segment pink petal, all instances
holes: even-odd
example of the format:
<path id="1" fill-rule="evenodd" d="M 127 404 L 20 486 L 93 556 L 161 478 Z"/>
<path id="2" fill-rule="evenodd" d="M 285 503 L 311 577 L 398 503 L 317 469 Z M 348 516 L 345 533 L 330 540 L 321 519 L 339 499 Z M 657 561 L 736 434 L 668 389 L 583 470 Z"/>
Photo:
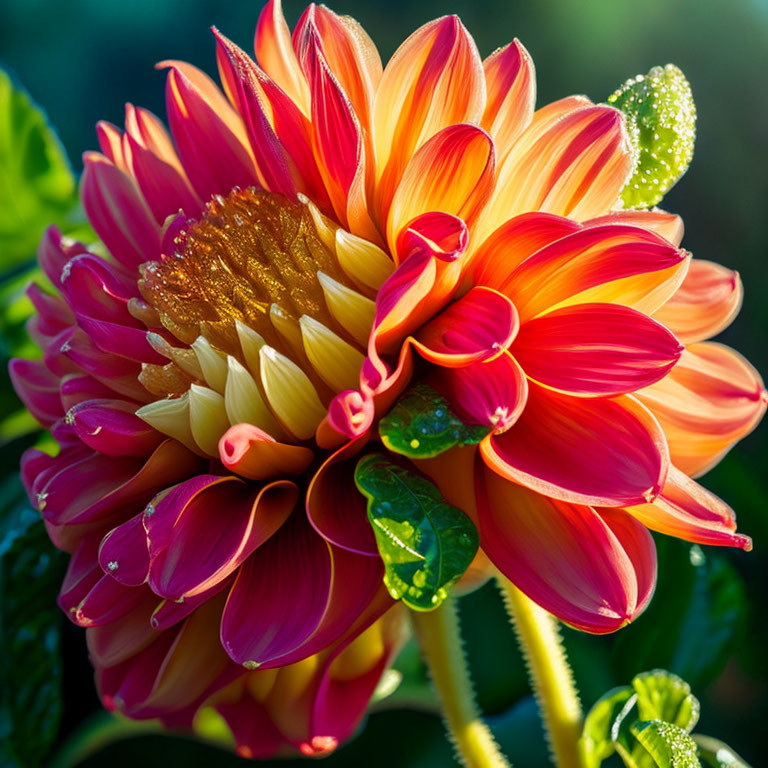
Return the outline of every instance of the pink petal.
<path id="1" fill-rule="evenodd" d="M 523 370 L 512 355 L 506 353 L 483 363 L 459 368 L 448 368 L 441 371 L 437 384 L 447 395 L 453 407 L 466 422 L 471 424 L 486 425 L 495 432 L 503 432 L 513 425 L 523 411 L 528 398 L 528 383 Z"/>
<path id="2" fill-rule="evenodd" d="M 521 416 L 508 431 L 484 439 L 480 447 L 485 463 L 501 476 L 554 498 L 578 504 L 597 504 L 603 506 L 621 506 L 649 501 L 661 491 L 668 467 L 668 453 L 664 436 L 651 414 L 629 395 L 611 399 L 583 399 L 555 393 L 530 382 L 528 400 Z"/>
<path id="3" fill-rule="evenodd" d="M 678 361 L 684 347 L 665 327 L 636 310 L 616 304 L 577 304 L 541 315 L 523 324 L 511 350 L 529 377 L 545 387 L 572 394 L 591 396 L 612 396 L 636 391 L 663 378 Z"/>
<path id="4" fill-rule="evenodd" d="M 158 638 L 158 634 L 150 625 L 150 615 L 157 602 L 157 599 L 148 589 L 144 591 L 145 596 L 141 603 L 132 609 L 130 613 L 111 623 L 89 628 L 86 633 L 88 652 L 93 664 L 98 667 L 107 667 L 119 664 L 143 650 Z"/>
<path id="5" fill-rule="evenodd" d="M 147 536 L 143 524 L 142 515 L 139 514 L 113 529 L 107 534 L 101 542 L 98 553 L 98 561 L 101 569 L 119 583 L 132 587 L 138 587 L 146 582 L 149 570 L 149 552 Z"/>
<path id="6" fill-rule="evenodd" d="M 60 276 L 65 265 L 76 255 L 87 252 L 87 248 L 83 244 L 64 238 L 59 230 L 51 225 L 44 233 L 39 244 L 37 254 L 37 261 L 41 268 L 56 289 L 61 287 Z"/>
<path id="7" fill-rule="evenodd" d="M 49 427 L 64 415 L 59 395 L 59 378 L 50 372 L 43 362 L 19 359 L 12 359 L 9 365 L 9 374 L 15 391 L 26 407 L 43 426 Z"/>
<path id="8" fill-rule="evenodd" d="M 125 586 L 108 575 L 102 575 L 77 607 L 72 619 L 78 626 L 87 627 L 107 624 L 131 613 L 145 598 L 146 592 L 142 589 Z"/>
<path id="9" fill-rule="evenodd" d="M 174 61 L 158 63 L 158 68 L 168 68 L 166 104 L 171 131 L 184 167 L 195 190 L 202 200 L 207 201 L 215 194 L 226 194 L 235 186 L 247 187 L 259 182 L 241 119 L 207 75 L 190 65 Z"/>
<path id="10" fill-rule="evenodd" d="M 489 360 L 499 356 L 513 342 L 519 327 L 516 309 L 510 300 L 502 294 L 486 287 L 475 287 L 444 310 L 417 333 L 415 346 L 423 357 L 432 363 L 445 367 L 460 367 Z"/>
<path id="11" fill-rule="evenodd" d="M 133 179 L 98 153 L 89 152 L 84 155 L 84 169 L 81 181 L 81 196 L 84 209 L 92 226 L 110 252 L 120 264 L 132 271 L 136 270 L 139 264 L 158 257 L 160 252 L 160 229 L 146 204 Z"/>
<path id="12" fill-rule="evenodd" d="M 567 503 L 544 496 L 504 479 L 484 468 L 478 475 L 478 493 L 481 546 L 497 568 L 531 599 L 565 622 L 581 630 L 599 634 L 615 631 L 636 617 L 648 603 L 655 583 L 655 549 L 652 538 L 643 526 L 621 511 L 611 510 L 604 518 L 590 507 Z"/>

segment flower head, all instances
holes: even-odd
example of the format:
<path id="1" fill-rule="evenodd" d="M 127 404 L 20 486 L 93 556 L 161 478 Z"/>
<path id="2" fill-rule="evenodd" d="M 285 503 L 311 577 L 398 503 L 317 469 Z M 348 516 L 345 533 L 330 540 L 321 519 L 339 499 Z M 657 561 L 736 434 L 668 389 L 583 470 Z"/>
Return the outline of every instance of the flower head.
<path id="1" fill-rule="evenodd" d="M 707 339 L 727 325 L 741 302 L 738 275 L 679 250 L 682 222 L 661 210 L 620 210 L 620 195 L 637 162 L 622 111 L 576 96 L 534 110 L 535 80 L 532 60 L 518 40 L 483 60 L 457 17 L 440 18 L 411 34 L 383 69 L 376 48 L 357 22 L 312 4 L 290 36 L 278 0 L 269 0 L 256 28 L 255 61 L 215 30 L 221 89 L 191 64 L 166 61 L 168 131 L 153 114 L 128 104 L 124 129 L 99 123 L 100 153 L 85 153 L 81 193 L 86 214 L 108 253 L 65 240 L 53 229 L 42 239 L 38 261 L 57 291 L 29 288 L 38 313 L 29 329 L 43 351 L 42 361 L 14 360 L 11 371 L 19 395 L 60 444 L 58 456 L 28 451 L 21 471 L 55 544 L 73 555 L 59 601 L 69 618 L 86 628 L 103 703 L 135 717 L 188 725 L 203 704 L 225 717 L 244 756 L 262 757 L 288 750 L 324 754 L 353 732 L 383 671 L 403 641 L 402 607 L 392 599 L 432 590 L 433 603 L 461 576 L 481 544 L 464 582 L 481 580 L 489 561 L 541 605 L 568 623 L 592 632 L 613 631 L 642 611 L 655 585 L 655 554 L 648 528 L 699 542 L 748 547 L 729 508 L 693 481 L 757 424 L 767 403 L 760 378 L 744 359 Z M 442 521 L 456 551 L 457 572 L 439 583 L 428 566 L 397 571 L 374 531 L 392 527 L 378 477 L 354 477 L 361 458 L 389 452 L 396 473 L 418 478 L 422 512 Z M 409 433 L 410 408 L 421 409 L 421 433 Z M 398 536 L 415 535 L 412 521 L 399 522 Z"/>

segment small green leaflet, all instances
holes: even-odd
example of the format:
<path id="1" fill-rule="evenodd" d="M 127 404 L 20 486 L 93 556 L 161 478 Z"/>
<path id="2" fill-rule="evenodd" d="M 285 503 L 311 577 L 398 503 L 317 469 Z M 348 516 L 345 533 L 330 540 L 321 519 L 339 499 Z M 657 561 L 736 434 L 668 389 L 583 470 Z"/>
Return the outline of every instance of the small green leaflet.
<path id="1" fill-rule="evenodd" d="M 642 722 L 632 727 L 632 732 L 638 742 L 659 768 L 701 768 L 696 743 L 686 731 L 678 726 L 665 722 L 655 720 L 650 722 Z"/>
<path id="2" fill-rule="evenodd" d="M 699 755 L 706 765 L 715 768 L 752 768 L 749 764 L 728 746 L 722 742 L 711 737 L 698 734 L 694 734 L 693 737 L 699 749 Z"/>
<path id="3" fill-rule="evenodd" d="M 476 444 L 490 432 L 487 427 L 464 424 L 451 410 L 447 401 L 428 385 L 418 384 L 406 391 L 380 423 L 379 431 L 382 441 L 388 450 L 411 458 L 424 459 L 436 456 L 458 445 Z"/>
<path id="4" fill-rule="evenodd" d="M 384 582 L 391 596 L 415 610 L 425 611 L 437 608 L 447 596 L 450 588 L 463 574 L 473 559 L 479 544 L 477 531 L 471 520 L 460 510 L 446 503 L 437 488 L 430 482 L 394 464 L 384 456 L 373 454 L 364 457 L 357 463 L 354 479 L 359 490 L 368 499 L 367 512 L 385 568 Z"/>
<path id="5" fill-rule="evenodd" d="M 640 75 L 627 81 L 608 98 L 608 102 L 623 112 L 636 158 L 634 172 L 622 190 L 620 195 L 625 208 L 646 208 L 657 204 L 686 171 L 692 159 L 695 140 L 696 110 L 690 86 L 680 69 L 671 64 L 662 67 L 654 67 L 645 75 Z"/>

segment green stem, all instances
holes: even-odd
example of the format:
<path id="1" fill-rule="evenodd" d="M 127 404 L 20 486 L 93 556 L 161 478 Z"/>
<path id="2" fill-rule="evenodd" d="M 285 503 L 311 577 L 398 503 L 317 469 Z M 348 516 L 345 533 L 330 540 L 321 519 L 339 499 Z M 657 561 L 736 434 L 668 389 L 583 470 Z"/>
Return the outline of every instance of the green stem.
<path id="1" fill-rule="evenodd" d="M 520 646 L 528 664 L 529 675 L 545 727 L 555 765 L 559 768 L 581 768 L 578 743 L 581 730 L 582 716 L 581 707 L 556 620 L 504 577 L 499 576 L 498 580 L 505 597 L 508 610 L 513 622 Z"/>
<path id="2" fill-rule="evenodd" d="M 468 768 L 510 768 L 509 764 L 501 753 L 487 725 L 483 721 L 475 704 L 474 694 L 463 654 L 455 599 L 448 598 L 439 608 L 429 612 L 412 612 L 411 616 L 423 654 L 429 666 L 433 682 L 441 703 L 446 724 L 462 764 Z"/>

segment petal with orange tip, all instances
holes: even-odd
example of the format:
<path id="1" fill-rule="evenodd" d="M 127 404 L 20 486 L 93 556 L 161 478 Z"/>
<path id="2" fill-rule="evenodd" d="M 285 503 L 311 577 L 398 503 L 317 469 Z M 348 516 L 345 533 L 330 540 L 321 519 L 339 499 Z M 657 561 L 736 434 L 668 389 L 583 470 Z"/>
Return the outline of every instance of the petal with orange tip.
<path id="1" fill-rule="evenodd" d="M 431 22 L 418 29 L 399 47 L 386 66 L 376 97 L 373 128 L 376 148 L 378 187 L 375 204 L 380 225 L 386 220 L 390 202 L 406 166 L 420 146 L 445 127 L 460 123 L 479 123 L 486 107 L 486 89 L 482 63 L 473 40 L 456 16 L 447 16 Z"/>
<path id="2" fill-rule="evenodd" d="M 517 216 L 504 223 L 487 238 L 471 255 L 467 270 L 473 285 L 483 285 L 500 290 L 515 269 L 530 256 L 551 243 L 580 229 L 580 224 L 569 219 L 551 214 L 532 212 Z"/>
<path id="3" fill-rule="evenodd" d="M 480 468 L 477 476 L 479 529 L 481 546 L 494 565 L 517 587 L 542 607 L 566 623 L 584 631 L 599 634 L 615 631 L 633 619 L 645 608 L 653 592 L 656 575 L 655 549 L 652 537 L 643 526 L 621 510 L 608 510 L 604 517 L 590 507 L 556 500 L 504 479 L 485 468 Z"/>
<path id="4" fill-rule="evenodd" d="M 216 194 L 226 194 L 235 186 L 247 187 L 259 182 L 242 120 L 210 78 L 195 67 L 177 60 L 158 63 L 157 68 L 167 68 L 166 105 L 171 131 L 186 172 L 197 194 L 206 201 Z"/>
<path id="5" fill-rule="evenodd" d="M 510 349 L 529 377 L 544 386 L 566 393 L 583 396 L 612 396 L 633 392 L 656 382 L 668 373 L 680 357 L 683 347 L 674 335 L 661 324 L 634 309 L 616 304 L 593 304 L 572 305 L 540 315 L 524 324 Z"/>
<path id="6" fill-rule="evenodd" d="M 751 538 L 736 532 L 736 523 L 734 511 L 720 499 L 676 468 L 671 465 L 667 480 L 661 493 L 651 504 L 627 507 L 626 511 L 650 529 L 695 543 L 735 547 L 748 551 L 752 548 Z"/>
<path id="7" fill-rule="evenodd" d="M 279 442 L 261 429 L 251 424 L 238 424 L 229 428 L 219 441 L 219 450 L 221 461 L 227 469 L 243 477 L 256 481 L 264 480 L 285 475 L 290 476 L 300 474 L 308 467 L 312 460 L 313 454 L 309 448 Z"/>
<path id="8" fill-rule="evenodd" d="M 444 391 L 456 411 L 467 423 L 485 425 L 495 432 L 503 432 L 513 425 L 523 411 L 528 395 L 528 383 L 522 368 L 511 354 L 505 353 L 491 360 L 461 368 L 451 368 L 442 370 L 437 381 L 439 388 Z"/>
<path id="9" fill-rule="evenodd" d="M 280 0 L 269 0 L 262 10 L 257 23 L 254 44 L 256 58 L 262 68 L 305 114 L 309 115 L 309 88 L 293 49 L 290 31 L 284 17 Z"/>
<path id="10" fill-rule="evenodd" d="M 419 330 L 413 343 L 421 355 L 431 363 L 445 367 L 461 367 L 478 363 L 498 357 L 512 342 L 518 332 L 519 324 L 515 307 L 507 297 L 492 289 L 477 285 Z"/>
<path id="11" fill-rule="evenodd" d="M 387 222 L 387 237 L 391 252 L 395 252 L 400 231 L 405 225 L 421 214 L 432 211 L 440 211 L 460 217 L 470 228 L 493 190 L 495 167 L 495 153 L 492 139 L 482 128 L 468 124 L 458 124 L 443 129 L 421 146 L 405 168 L 392 200 Z"/>
<path id="12" fill-rule="evenodd" d="M 157 258 L 160 253 L 161 231 L 134 180 L 103 156 L 94 152 L 86 152 L 83 158 L 84 169 L 81 181 L 80 193 L 84 209 L 92 226 L 114 258 L 129 270 L 136 270 L 141 263 Z"/>
<path id="13" fill-rule="evenodd" d="M 692 258 L 687 275 L 676 292 L 654 315 L 657 320 L 672 330 L 681 341 L 687 344 L 704 340 L 715 336 L 727 327 L 739 312 L 743 297 L 743 287 L 738 273 L 712 262 Z"/>
<path id="14" fill-rule="evenodd" d="M 688 346 L 677 364 L 666 377 L 652 386 L 637 393 L 638 399 L 651 410 L 663 429 L 668 441 L 672 463 L 688 475 L 697 476 L 704 473 L 718 462 L 732 446 L 755 428 L 765 413 L 768 397 L 760 375 L 749 362 L 738 353 L 724 345 L 712 342 L 700 342 Z"/>
<path id="15" fill-rule="evenodd" d="M 360 24 L 349 16 L 339 16 L 324 5 L 311 4 L 303 13 L 293 32 L 293 44 L 299 62 L 303 62 L 305 48 L 309 43 L 309 28 L 313 29 L 319 39 L 324 56 L 330 69 L 349 99 L 360 123 L 369 135 L 374 97 L 382 75 L 382 65 L 377 48 Z"/>
<path id="16" fill-rule="evenodd" d="M 612 212 L 607 215 L 585 221 L 583 226 L 597 226 L 614 223 L 640 227 L 651 231 L 663 237 L 674 245 L 679 246 L 682 240 L 684 232 L 684 226 L 682 218 L 676 214 L 672 214 L 657 208 L 649 210 L 638 210 L 616 211 Z"/>
<path id="17" fill-rule="evenodd" d="M 516 140 L 532 121 L 536 97 L 536 81 L 534 64 L 528 52 L 516 38 L 512 43 L 496 51 L 483 62 L 487 91 L 487 105 L 480 125 L 487 130 L 492 137 L 497 150 L 499 163 L 503 162 Z"/>
<path id="18" fill-rule="evenodd" d="M 605 225 L 597 227 L 585 227 L 541 249 L 518 266 L 502 284 L 494 286 L 511 298 L 517 308 L 522 323 L 545 311 L 570 305 L 594 302 L 623 304 L 646 314 L 654 312 L 673 294 L 684 278 L 689 262 L 689 256 L 655 234 L 643 229 L 622 225 Z"/>
<path id="19" fill-rule="evenodd" d="M 592 504 L 609 507 L 637 504 L 652 500 L 660 491 L 667 473 L 669 458 L 663 433 L 649 411 L 629 396 L 607 399 L 576 398 L 551 391 L 529 382 L 528 400 L 522 413 L 513 426 L 501 434 L 491 434 L 480 443 L 480 451 L 487 466 L 505 478 L 553 498 L 577 504 Z"/>
<path id="20" fill-rule="evenodd" d="M 513 150 L 499 169 L 495 194 L 484 210 L 478 229 L 481 234 L 487 234 L 512 216 L 528 211 L 544 211 L 582 220 L 605 214 L 611 209 L 633 166 L 622 114 L 615 109 L 605 106 L 591 106 L 575 110 L 558 120 L 526 150 Z"/>

